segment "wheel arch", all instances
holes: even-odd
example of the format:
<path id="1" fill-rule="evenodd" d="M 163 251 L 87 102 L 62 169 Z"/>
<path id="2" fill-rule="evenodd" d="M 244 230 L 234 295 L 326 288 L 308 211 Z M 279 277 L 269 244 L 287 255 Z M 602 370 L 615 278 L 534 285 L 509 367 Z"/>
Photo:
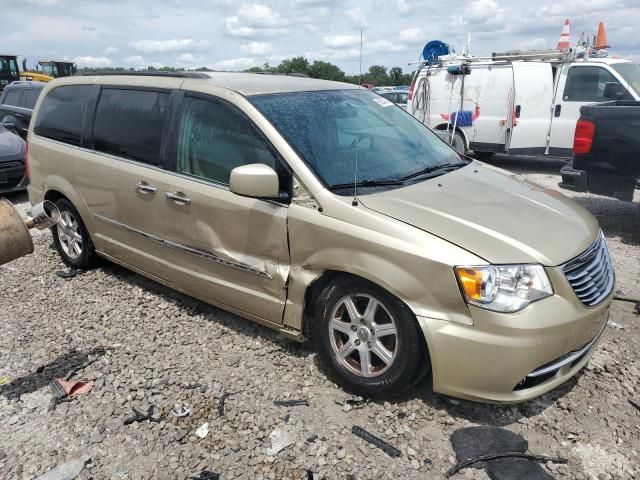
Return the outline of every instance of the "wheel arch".
<path id="1" fill-rule="evenodd" d="M 442 131 L 450 129 L 453 129 L 453 125 L 448 122 L 444 122 L 436 124 L 432 128 L 432 130 Z M 470 149 L 470 145 L 468 137 L 464 130 L 456 125 L 455 130 L 456 132 L 461 134 L 465 144 L 465 149 L 468 150 Z"/>

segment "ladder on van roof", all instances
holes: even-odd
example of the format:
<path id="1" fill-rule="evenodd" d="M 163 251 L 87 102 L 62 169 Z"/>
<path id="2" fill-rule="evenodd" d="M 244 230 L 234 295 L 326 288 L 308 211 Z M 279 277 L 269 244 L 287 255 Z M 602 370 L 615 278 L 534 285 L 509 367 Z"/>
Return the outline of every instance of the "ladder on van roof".
<path id="1" fill-rule="evenodd" d="M 493 52 L 491 56 L 487 57 L 473 57 L 462 55 L 451 55 L 439 57 L 439 64 L 444 65 L 481 62 L 487 63 L 488 62 L 531 61 L 565 62 L 575 60 L 575 53 L 573 49 L 548 49 L 544 50 L 515 50 L 503 52 Z M 415 62 L 409 64 L 414 64 L 427 65 L 429 62 L 422 60 Z"/>

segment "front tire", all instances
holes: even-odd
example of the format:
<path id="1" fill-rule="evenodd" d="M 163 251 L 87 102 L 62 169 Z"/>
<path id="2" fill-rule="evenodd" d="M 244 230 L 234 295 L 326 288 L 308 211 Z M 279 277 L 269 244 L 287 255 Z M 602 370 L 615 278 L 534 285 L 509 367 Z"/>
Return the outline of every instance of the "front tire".
<path id="1" fill-rule="evenodd" d="M 314 324 L 314 336 L 317 340 L 321 357 L 347 390 L 366 396 L 385 396 L 397 394 L 414 384 L 430 366 L 422 334 L 413 314 L 405 304 L 385 291 L 364 280 L 344 277 L 323 288 L 316 305 L 316 320 Z"/>
<path id="2" fill-rule="evenodd" d="M 52 227 L 52 232 L 54 244 L 61 258 L 66 265 L 72 268 L 85 270 L 95 266 L 97 262 L 97 257 L 93 244 L 86 228 L 79 214 L 70 201 L 65 198 L 60 198 L 54 202 L 60 212 L 60 220 L 57 225 Z"/>

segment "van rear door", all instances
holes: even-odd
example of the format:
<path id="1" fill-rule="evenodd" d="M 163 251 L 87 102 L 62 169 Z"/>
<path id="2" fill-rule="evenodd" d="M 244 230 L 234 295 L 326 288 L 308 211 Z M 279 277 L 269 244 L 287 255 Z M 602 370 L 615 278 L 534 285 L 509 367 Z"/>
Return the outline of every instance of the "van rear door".
<path id="1" fill-rule="evenodd" d="M 553 76 L 551 64 L 546 62 L 533 62 L 516 61 L 512 62 L 515 92 L 513 115 L 511 119 L 512 129 L 508 149 L 511 154 L 527 154 L 542 153 L 546 146 L 546 138 L 549 130 L 551 114 L 551 107 L 553 100 Z"/>

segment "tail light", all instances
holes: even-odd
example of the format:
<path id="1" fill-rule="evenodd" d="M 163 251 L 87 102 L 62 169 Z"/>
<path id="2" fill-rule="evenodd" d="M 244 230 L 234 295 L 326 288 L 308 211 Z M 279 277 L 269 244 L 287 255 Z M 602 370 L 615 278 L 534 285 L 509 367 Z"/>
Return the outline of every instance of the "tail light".
<path id="1" fill-rule="evenodd" d="M 25 142 L 24 149 L 23 148 L 24 158 L 23 158 L 25 165 L 25 175 L 28 180 L 30 180 L 29 156 L 29 146 L 27 142 Z"/>
<path id="2" fill-rule="evenodd" d="M 414 90 L 415 86 L 415 81 L 412 81 L 412 84 L 411 82 L 409 92 L 408 99 L 408 100 L 412 100 Z"/>
<path id="3" fill-rule="evenodd" d="M 592 144 L 595 131 L 595 125 L 593 122 L 580 118 L 577 122 L 575 132 L 573 150 L 575 154 L 587 154 L 591 152 Z"/>

